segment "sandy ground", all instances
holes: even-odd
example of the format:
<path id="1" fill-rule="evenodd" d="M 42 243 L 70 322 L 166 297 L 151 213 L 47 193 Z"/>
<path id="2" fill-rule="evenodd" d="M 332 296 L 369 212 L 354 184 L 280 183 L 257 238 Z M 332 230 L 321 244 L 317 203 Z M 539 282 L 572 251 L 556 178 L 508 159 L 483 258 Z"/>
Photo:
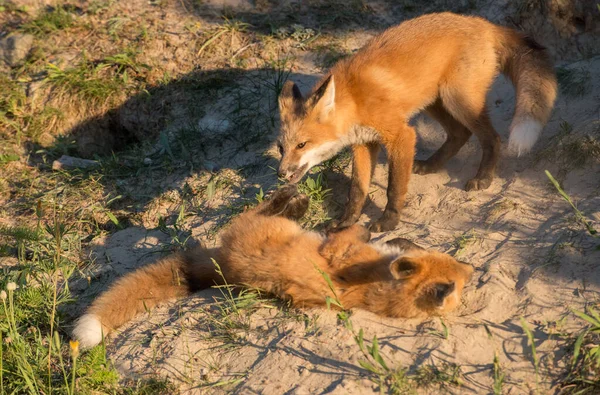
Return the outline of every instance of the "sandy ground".
<path id="1" fill-rule="evenodd" d="M 355 327 L 364 329 L 368 339 L 377 334 L 384 355 L 392 365 L 414 370 L 423 365 L 445 366 L 458 365 L 462 373 L 463 386 L 449 391 L 459 393 L 488 393 L 492 385 L 492 362 L 496 351 L 506 375 L 505 393 L 528 393 L 535 390 L 551 391 L 566 371 L 569 340 L 565 334 L 582 326 L 569 312 L 598 302 L 600 289 L 599 251 L 593 251 L 594 240 L 584 233 L 567 205 L 550 186 L 543 169 L 559 172 L 556 164 L 542 158 L 535 164 L 536 152 L 519 159 L 503 151 L 499 174 L 489 190 L 469 193 L 463 190 L 464 182 L 475 173 L 479 157 L 478 144 L 473 138 L 445 170 L 435 175 L 413 176 L 402 223 L 396 231 L 375 236 L 384 239 L 400 236 L 414 240 L 426 247 L 456 254 L 476 267 L 476 274 L 464 294 L 463 305 L 455 315 L 444 318 L 450 334 L 446 340 L 440 319 L 417 322 L 381 318 L 359 310 L 351 317 Z M 357 363 L 362 356 L 351 335 L 336 319 L 335 313 L 324 310 L 300 312 L 261 307 L 249 317 L 248 329 L 238 331 L 234 345 L 213 338 L 214 324 L 210 318 L 215 290 L 207 290 L 178 304 L 160 309 L 131 323 L 109 345 L 110 357 L 126 375 L 155 373 L 166 374 L 192 393 L 206 391 L 196 385 L 232 381 L 221 390 L 239 393 L 361 393 L 377 389 Z M 130 228 L 114 234 L 100 250 L 118 274 L 155 258 L 147 253 L 160 244 L 161 233 L 148 233 L 144 229 Z M 537 149 L 538 154 L 559 131 L 561 121 L 570 122 L 576 135 L 600 134 L 597 103 L 591 93 L 576 100 L 561 99 Z M 591 163 L 566 175 L 562 184 L 584 213 L 597 221 L 600 217 L 599 175 L 600 163 Z M 513 107 L 511 86 L 500 80 L 490 94 L 494 124 L 505 138 Z M 361 220 L 365 222 L 379 215 L 385 203 L 386 168 L 383 156 L 376 170 L 369 203 Z M 427 157 L 444 139 L 439 126 L 425 118 L 417 118 L 416 123 L 420 139 L 418 157 Z M 537 382 L 530 348 L 520 322 L 521 315 L 533 331 L 540 361 L 540 376 Z M 599 82 L 600 58 L 575 65 L 595 70 L 591 81 Z M 342 201 L 347 182 L 343 181 L 338 189 Z M 457 244 L 462 236 L 466 241 L 460 251 Z M 594 85 L 592 92 L 600 92 L 600 86 Z"/>
<path id="2" fill-rule="evenodd" d="M 376 240 L 402 236 L 426 247 L 457 255 L 477 268 L 471 284 L 466 288 L 461 308 L 454 315 L 420 322 L 381 318 L 359 310 L 351 316 L 355 328 L 364 328 L 366 338 L 378 337 L 382 353 L 389 365 L 415 372 L 426 365 L 442 369 L 460 368 L 462 385 L 443 389 L 451 393 L 492 393 L 493 363 L 496 352 L 505 375 L 504 394 L 553 393 L 568 370 L 573 339 L 571 335 L 584 326 L 569 310 L 600 303 L 600 251 L 594 248 L 599 242 L 588 235 L 544 175 L 545 168 L 562 176 L 562 185 L 585 214 L 597 223 L 600 219 L 600 163 L 590 160 L 580 168 L 565 170 L 556 137 L 566 121 L 572 127 L 571 138 L 600 137 L 600 57 L 572 63 L 568 67 L 591 71 L 588 93 L 577 98 L 561 96 L 542 137 L 531 154 L 518 158 L 506 151 L 507 132 L 514 106 L 512 86 L 501 78 L 489 94 L 493 122 L 504 142 L 498 175 L 488 190 L 468 193 L 463 190 L 465 182 L 475 174 L 480 156 L 479 144 L 473 137 L 441 173 L 411 178 L 407 205 L 397 231 L 374 235 Z M 225 339 L 217 321 L 223 320 L 218 308 L 219 291 L 209 289 L 180 302 L 156 310 L 132 322 L 108 342 L 109 356 L 125 376 L 166 375 L 187 393 L 294 394 L 357 394 L 380 390 L 358 363 L 363 358 L 349 331 L 337 321 L 335 313 L 322 309 L 306 311 L 290 310 L 266 299 L 243 320 L 243 328 L 229 330 Z M 94 252 L 103 280 L 94 285 L 96 292 L 114 277 L 153 260 L 166 235 L 141 228 L 128 228 L 96 243 Z M 380 215 L 385 204 L 387 169 L 383 153 L 371 187 L 371 198 L 360 221 L 366 223 Z M 444 140 L 440 126 L 420 115 L 414 120 L 419 137 L 417 158 L 427 158 Z M 348 185 L 347 177 L 328 173 L 334 200 L 343 205 Z M 535 371 L 532 353 L 519 317 L 523 317 L 533 332 L 539 360 L 539 376 Z M 306 89 L 319 70 L 307 57 L 294 72 L 308 76 L 301 88 Z M 225 124 L 227 118 L 219 112 L 228 102 L 215 103 L 202 122 Z M 274 179 L 271 170 L 247 180 L 251 185 Z M 194 234 L 201 237 L 206 221 L 194 221 Z M 439 387 L 424 387 L 419 392 L 438 393 Z M 367 38 L 356 34 L 356 47 Z"/>

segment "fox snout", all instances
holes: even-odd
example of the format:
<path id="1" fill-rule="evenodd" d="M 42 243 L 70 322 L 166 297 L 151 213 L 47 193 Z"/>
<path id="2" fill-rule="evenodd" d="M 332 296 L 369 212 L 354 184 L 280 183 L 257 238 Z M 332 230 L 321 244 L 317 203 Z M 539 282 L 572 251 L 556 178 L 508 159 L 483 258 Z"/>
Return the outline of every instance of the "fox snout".
<path id="1" fill-rule="evenodd" d="M 290 180 L 293 174 L 293 170 L 290 171 L 289 169 L 284 169 L 280 167 L 278 171 L 278 177 L 288 181 Z"/>
<path id="2" fill-rule="evenodd" d="M 285 165 L 282 163 L 279 168 L 278 172 L 278 176 L 283 179 L 289 183 L 294 184 L 296 183 L 303 177 L 307 170 L 307 166 L 306 165 L 299 167 L 295 165 Z"/>
<path id="3" fill-rule="evenodd" d="M 280 166 L 278 172 L 278 176 L 283 179 L 289 182 L 292 180 L 297 169 L 297 166 Z"/>

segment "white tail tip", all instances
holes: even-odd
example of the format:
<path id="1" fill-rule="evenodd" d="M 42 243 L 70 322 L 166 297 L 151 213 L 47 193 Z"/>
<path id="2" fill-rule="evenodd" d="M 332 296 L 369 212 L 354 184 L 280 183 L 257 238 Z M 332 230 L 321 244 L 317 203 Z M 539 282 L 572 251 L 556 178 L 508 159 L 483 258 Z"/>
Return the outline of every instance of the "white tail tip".
<path id="1" fill-rule="evenodd" d="M 93 314 L 85 314 L 78 319 L 72 333 L 74 338 L 79 341 L 80 347 L 85 348 L 89 348 L 99 344 L 102 340 L 102 326 L 97 316 Z"/>
<path id="2" fill-rule="evenodd" d="M 509 147 L 512 151 L 516 152 L 518 156 L 529 152 L 541 134 L 543 126 L 540 122 L 532 118 L 526 118 L 518 121 L 514 121 L 512 125 L 509 140 Z"/>

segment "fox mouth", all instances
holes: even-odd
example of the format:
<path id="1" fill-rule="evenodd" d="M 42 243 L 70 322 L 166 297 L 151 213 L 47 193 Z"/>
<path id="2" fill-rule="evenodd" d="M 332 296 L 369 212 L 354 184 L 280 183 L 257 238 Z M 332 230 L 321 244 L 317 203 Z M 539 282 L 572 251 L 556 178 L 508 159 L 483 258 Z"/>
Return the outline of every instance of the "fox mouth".
<path id="1" fill-rule="evenodd" d="M 302 178 L 306 173 L 308 170 L 308 164 L 304 164 L 304 165 L 297 169 L 292 175 L 288 182 L 291 184 L 295 184 L 302 179 Z"/>

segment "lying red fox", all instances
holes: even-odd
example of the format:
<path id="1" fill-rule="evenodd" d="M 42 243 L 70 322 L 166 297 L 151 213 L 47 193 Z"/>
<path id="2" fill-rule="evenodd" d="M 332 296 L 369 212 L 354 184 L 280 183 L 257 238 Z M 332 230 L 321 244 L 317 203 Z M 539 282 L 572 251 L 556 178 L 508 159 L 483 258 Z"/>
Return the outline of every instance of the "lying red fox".
<path id="1" fill-rule="evenodd" d="M 326 237 L 318 233 L 304 230 L 294 221 L 303 216 L 307 209 L 309 200 L 307 196 L 298 193 L 295 186 L 286 186 L 276 191 L 271 198 L 237 217 L 223 235 L 221 247 L 212 249 L 198 248 L 163 259 L 124 276 L 93 302 L 84 315 L 77 321 L 73 334 L 83 347 L 91 347 L 101 342 L 103 337 L 144 311 L 165 301 L 185 297 L 198 290 L 222 283 L 223 279 L 215 272 L 214 262 L 218 263 L 227 282 L 260 288 L 299 307 L 324 306 L 327 296 L 334 296 L 320 271 L 329 275 L 339 299 L 345 308 L 361 308 L 381 315 L 395 317 L 417 317 L 444 313 L 455 308 L 459 302 L 464 285 L 471 277 L 473 269 L 470 265 L 459 262 L 448 255 L 423 249 L 404 239 L 395 239 L 386 243 L 367 243 L 371 235 L 365 228 L 355 225 Z"/>
<path id="2" fill-rule="evenodd" d="M 520 154 L 531 149 L 549 118 L 556 98 L 557 84 L 552 65 L 543 48 L 530 38 L 514 30 L 495 25 L 479 17 L 440 13 L 421 16 L 392 27 L 373 39 L 353 56 L 338 62 L 306 98 L 291 80 L 284 85 L 279 100 L 281 128 L 277 143 L 281 156 L 279 176 L 292 183 L 298 182 L 310 168 L 332 157 L 343 148 L 351 145 L 353 152 L 353 170 L 348 204 L 338 226 L 343 227 L 354 224 L 358 219 L 366 199 L 379 147 L 384 145 L 389 159 L 388 202 L 382 217 L 371 225 L 371 230 L 377 232 L 394 229 L 398 223 L 400 211 L 403 207 L 411 170 L 419 174 L 426 174 L 438 171 L 454 156 L 473 134 L 478 138 L 483 152 L 478 172 L 466 185 L 466 191 L 488 188 L 493 180 L 500 150 L 500 139 L 490 121 L 486 107 L 486 96 L 496 76 L 501 72 L 511 79 L 516 89 L 516 109 L 510 132 L 509 145 Z M 416 137 L 414 129 L 408 124 L 410 117 L 423 110 L 438 121 L 447 132 L 447 141 L 427 160 L 414 162 Z"/>

